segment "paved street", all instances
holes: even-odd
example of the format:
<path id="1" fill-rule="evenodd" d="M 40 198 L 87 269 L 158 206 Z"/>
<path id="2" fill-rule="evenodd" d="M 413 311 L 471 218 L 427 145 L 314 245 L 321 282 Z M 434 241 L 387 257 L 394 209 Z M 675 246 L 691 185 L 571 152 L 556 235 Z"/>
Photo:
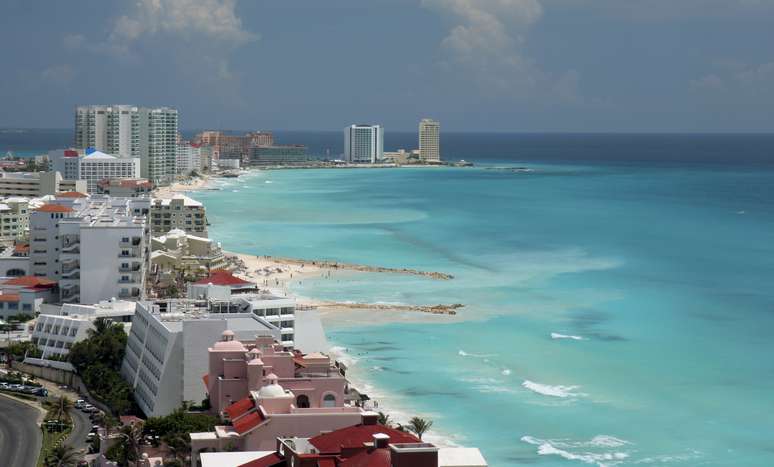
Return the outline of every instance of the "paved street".
<path id="1" fill-rule="evenodd" d="M 91 429 L 92 425 L 88 415 L 76 409 L 71 409 L 70 413 L 74 426 L 72 431 L 66 440 L 66 444 L 71 445 L 75 450 L 87 449 L 86 438 Z"/>
<path id="2" fill-rule="evenodd" d="M 2 453 L 2 465 L 9 467 L 35 467 L 41 444 L 41 433 L 36 423 L 40 412 L 25 404 L 0 395 L 0 453 Z"/>

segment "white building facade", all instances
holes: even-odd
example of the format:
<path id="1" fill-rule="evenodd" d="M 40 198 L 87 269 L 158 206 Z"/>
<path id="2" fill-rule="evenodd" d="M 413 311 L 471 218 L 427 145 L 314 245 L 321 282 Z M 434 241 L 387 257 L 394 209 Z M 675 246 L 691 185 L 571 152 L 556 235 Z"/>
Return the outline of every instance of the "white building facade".
<path id="1" fill-rule="evenodd" d="M 419 124 L 419 149 L 420 159 L 424 162 L 440 162 L 441 158 L 440 153 L 440 123 L 431 119 L 422 119 Z"/>
<path id="2" fill-rule="evenodd" d="M 344 160 L 349 163 L 375 163 L 382 160 L 384 156 L 384 146 L 383 142 L 384 134 L 384 130 L 382 126 L 378 125 L 366 125 L 359 124 L 349 126 L 344 129 Z"/>
<path id="3" fill-rule="evenodd" d="M 159 184 L 169 183 L 175 176 L 178 122 L 178 111 L 169 107 L 148 108 L 125 105 L 95 105 L 77 107 L 75 113 L 75 143 L 77 148 L 82 149 L 91 147 L 97 150 L 127 158 L 138 157 L 141 161 L 141 176 Z"/>
<path id="4" fill-rule="evenodd" d="M 159 236 L 177 228 L 189 234 L 207 238 L 207 222 L 205 206 L 202 203 L 181 194 L 177 194 L 171 198 L 163 199 L 156 198 L 152 200 L 150 210 L 150 223 L 153 236 Z"/>
<path id="5" fill-rule="evenodd" d="M 249 341 L 258 336 L 270 336 L 279 339 L 279 330 L 258 316 L 249 313 L 231 314 L 212 314 L 192 309 L 160 313 L 156 306 L 148 303 L 139 303 L 133 318 L 121 371 L 122 376 L 133 387 L 136 401 L 146 416 L 163 416 L 180 407 L 184 401 L 201 402 L 207 395 L 202 377 L 208 370 L 208 342 L 216 342 L 226 329 L 233 330 L 240 339 Z"/>
<path id="6" fill-rule="evenodd" d="M 139 158 L 119 158 L 103 153 L 100 151 L 96 151 L 79 158 L 78 179 L 87 181 L 87 189 L 89 193 L 97 193 L 98 183 L 103 180 L 124 179 L 139 179 L 141 170 L 141 162 Z"/>
<path id="7" fill-rule="evenodd" d="M 50 278 L 59 282 L 60 300 L 64 303 L 92 304 L 115 297 L 136 300 L 140 299 L 144 293 L 145 277 L 149 259 L 149 228 L 146 220 L 150 201 L 146 198 L 114 198 L 102 196 L 93 198 L 83 197 L 58 198 L 34 210 L 30 216 L 30 269 L 33 276 Z"/>

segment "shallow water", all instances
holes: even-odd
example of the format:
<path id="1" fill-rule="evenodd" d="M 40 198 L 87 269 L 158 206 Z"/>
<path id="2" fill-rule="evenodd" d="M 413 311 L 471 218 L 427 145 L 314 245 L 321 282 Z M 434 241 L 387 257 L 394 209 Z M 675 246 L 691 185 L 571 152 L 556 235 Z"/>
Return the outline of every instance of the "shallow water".
<path id="1" fill-rule="evenodd" d="M 460 302 L 467 305 L 456 322 L 424 317 L 436 323 L 397 322 L 332 321 L 328 336 L 355 363 L 352 372 L 383 404 L 406 416 L 420 414 L 435 420 L 430 439 L 481 447 L 492 466 L 655 463 L 665 465 L 774 465 L 774 416 L 774 366 L 772 336 L 774 329 L 774 171 L 769 167 L 740 165 L 579 163 L 571 165 L 525 163 L 533 172 L 472 169 L 320 170 L 262 172 L 224 183 L 221 191 L 195 194 L 207 206 L 212 235 L 231 251 L 307 258 L 327 258 L 382 266 L 418 268 L 455 274 L 450 282 L 398 275 L 344 273 L 294 286 L 298 294 L 342 301 L 431 304 Z M 489 166 L 516 166 L 514 161 L 490 161 Z"/>

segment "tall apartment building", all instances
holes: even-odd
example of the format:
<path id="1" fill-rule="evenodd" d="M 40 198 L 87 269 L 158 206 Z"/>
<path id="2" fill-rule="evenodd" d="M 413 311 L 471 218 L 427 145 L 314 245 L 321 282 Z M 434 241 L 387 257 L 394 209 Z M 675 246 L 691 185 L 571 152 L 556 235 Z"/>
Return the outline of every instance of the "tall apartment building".
<path id="1" fill-rule="evenodd" d="M 350 163 L 375 163 L 383 159 L 384 154 L 383 143 L 384 129 L 379 125 L 366 125 L 358 124 L 349 126 L 344 129 L 344 160 Z"/>
<path id="2" fill-rule="evenodd" d="M 164 184 L 174 179 L 175 172 L 178 126 L 178 110 L 166 107 L 154 108 L 139 107 L 128 105 L 112 105 L 106 106 L 94 105 L 78 107 L 75 113 L 75 144 L 77 148 L 84 149 L 90 147 L 109 154 L 115 154 L 121 157 L 138 157 L 141 161 L 141 176 L 149 179 L 158 184 Z"/>
<path id="3" fill-rule="evenodd" d="M 55 150 L 49 152 L 49 159 L 53 169 L 62 173 L 64 177 L 76 180 L 85 180 L 88 193 L 97 193 L 99 182 L 104 180 L 123 179 L 136 179 L 140 177 L 141 169 L 141 159 L 136 157 L 117 157 L 98 151 L 94 151 L 86 155 L 70 150 Z"/>
<path id="4" fill-rule="evenodd" d="M 431 119 L 422 119 L 419 124 L 419 145 L 420 159 L 424 162 L 440 162 L 440 123 Z"/>
<path id="5" fill-rule="evenodd" d="M 176 173 L 182 175 L 188 175 L 192 172 L 202 170 L 201 151 L 202 146 L 199 144 L 193 144 L 186 141 L 182 141 L 177 145 L 176 162 Z"/>
<path id="6" fill-rule="evenodd" d="M 34 210 L 30 215 L 30 271 L 32 275 L 59 281 L 60 301 L 67 303 L 93 304 L 116 297 L 137 300 L 144 296 L 145 274 L 149 260 L 149 229 L 146 219 L 150 206 L 150 200 L 146 198 L 113 198 L 105 196 L 91 197 L 76 193 L 59 196 Z"/>
<path id="7" fill-rule="evenodd" d="M 150 225 L 153 236 L 159 236 L 168 232 L 174 229 L 178 229 L 190 234 L 207 238 L 207 225 L 206 210 L 202 203 L 181 194 L 177 194 L 170 199 L 162 199 L 156 198 L 152 200 L 150 208 Z"/>

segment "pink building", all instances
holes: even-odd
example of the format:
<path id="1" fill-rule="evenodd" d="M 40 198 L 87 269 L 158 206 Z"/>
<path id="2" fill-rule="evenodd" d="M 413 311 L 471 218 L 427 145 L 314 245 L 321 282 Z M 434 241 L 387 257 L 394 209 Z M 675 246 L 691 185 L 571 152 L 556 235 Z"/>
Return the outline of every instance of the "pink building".
<path id="1" fill-rule="evenodd" d="M 234 339 L 234 332 L 225 330 L 221 340 L 208 349 L 209 359 L 209 370 L 204 379 L 213 411 L 221 414 L 225 408 L 245 398 L 274 381 L 294 394 L 294 407 L 301 408 L 342 407 L 348 382 L 328 356 L 320 353 L 315 353 L 304 355 L 297 351 L 287 351 L 269 336 L 258 336 L 255 341 L 243 343 Z"/>
<path id="2" fill-rule="evenodd" d="M 285 350 L 270 337 L 258 337 L 252 342 L 241 342 L 234 339 L 234 333 L 228 330 L 223 332 L 222 339 L 209 348 L 209 372 L 203 377 L 213 410 L 232 423 L 228 426 L 217 426 L 213 433 L 191 433 L 193 460 L 201 450 L 219 451 L 231 445 L 241 451 L 272 450 L 276 447 L 276 437 L 297 436 L 313 436 L 323 432 L 355 425 L 361 421 L 363 412 L 359 407 L 344 406 L 344 399 L 347 381 L 326 355 L 317 353 L 306 355 Z"/>

